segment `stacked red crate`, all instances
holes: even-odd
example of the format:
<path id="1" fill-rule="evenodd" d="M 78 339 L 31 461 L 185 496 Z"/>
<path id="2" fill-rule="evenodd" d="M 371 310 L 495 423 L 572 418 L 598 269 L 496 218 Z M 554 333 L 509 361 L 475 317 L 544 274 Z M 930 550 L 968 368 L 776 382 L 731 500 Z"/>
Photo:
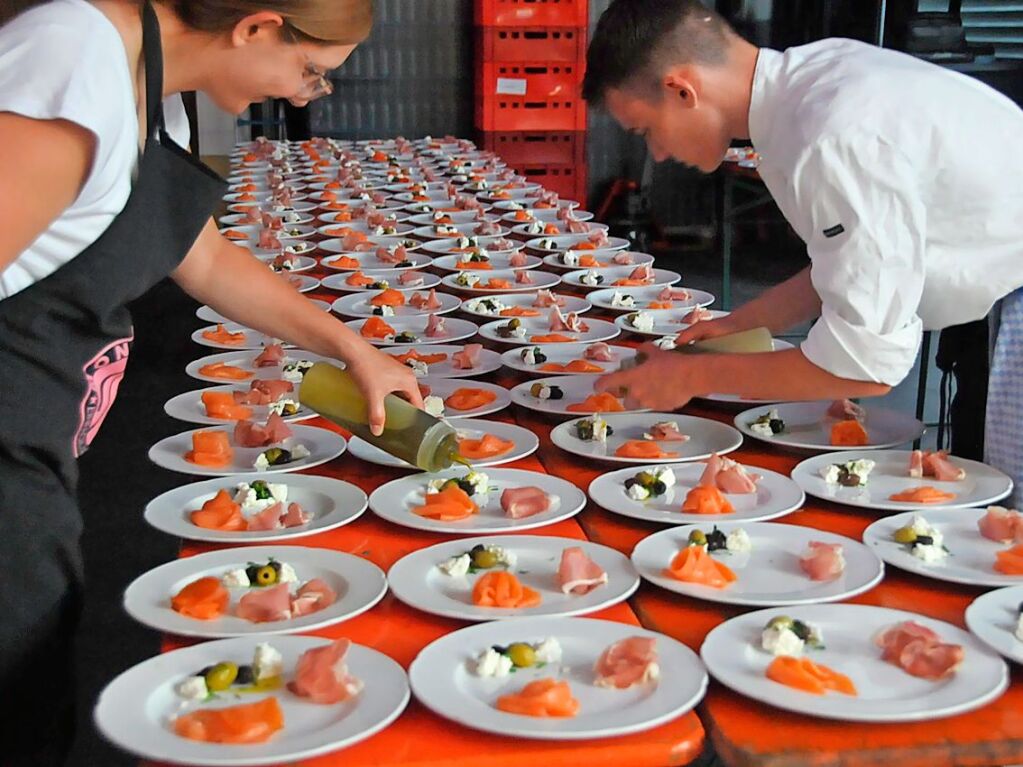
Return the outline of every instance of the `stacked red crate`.
<path id="1" fill-rule="evenodd" d="M 586 105 L 580 94 L 585 64 L 588 18 L 588 0 L 474 0 L 474 19 L 476 26 L 476 97 L 475 122 L 483 147 L 499 153 L 515 170 L 564 197 L 586 202 Z"/>

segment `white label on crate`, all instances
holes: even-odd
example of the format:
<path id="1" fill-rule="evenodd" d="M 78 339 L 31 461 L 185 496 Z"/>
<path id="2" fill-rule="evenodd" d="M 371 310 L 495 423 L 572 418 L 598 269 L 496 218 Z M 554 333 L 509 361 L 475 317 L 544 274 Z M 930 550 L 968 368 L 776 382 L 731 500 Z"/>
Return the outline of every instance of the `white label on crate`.
<path id="1" fill-rule="evenodd" d="M 525 96 L 527 92 L 527 79 L 497 78 L 496 93 L 500 95 L 510 95 Z"/>

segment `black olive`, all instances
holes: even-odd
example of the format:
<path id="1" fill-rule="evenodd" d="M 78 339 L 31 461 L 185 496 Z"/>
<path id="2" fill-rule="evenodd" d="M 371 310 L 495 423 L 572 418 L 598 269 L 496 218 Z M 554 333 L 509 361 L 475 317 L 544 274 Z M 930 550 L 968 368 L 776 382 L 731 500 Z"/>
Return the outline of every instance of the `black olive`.
<path id="1" fill-rule="evenodd" d="M 782 432 L 785 428 L 784 423 L 781 419 L 771 419 L 769 422 L 770 427 L 773 434 L 778 434 Z"/>
<path id="2" fill-rule="evenodd" d="M 858 474 L 851 473 L 844 469 L 841 469 L 838 480 L 839 484 L 846 487 L 857 487 L 861 485 L 861 480 Z"/>
<path id="3" fill-rule="evenodd" d="M 467 480 L 463 479 L 458 481 L 459 488 L 463 490 L 467 495 L 472 496 L 474 492 L 474 485 Z"/>
<path id="4" fill-rule="evenodd" d="M 727 538 L 725 534 L 715 526 L 709 534 L 706 534 L 707 546 L 708 553 L 719 550 L 725 550 L 727 547 Z"/>
<path id="5" fill-rule="evenodd" d="M 805 642 L 810 638 L 811 634 L 809 626 L 800 620 L 794 620 L 790 630 L 801 640 Z"/>
<path id="6" fill-rule="evenodd" d="M 469 553 L 471 557 L 475 557 L 476 554 L 485 550 L 484 546 L 478 544 L 471 549 Z"/>
<path id="7" fill-rule="evenodd" d="M 406 259 L 400 262 L 396 266 L 396 268 L 410 268 L 414 265 L 412 261 Z"/>
<path id="8" fill-rule="evenodd" d="M 206 676 L 215 666 L 211 665 L 205 667 L 194 676 L 201 676 L 205 678 Z"/>
<path id="9" fill-rule="evenodd" d="M 598 275 L 596 279 L 596 284 L 603 284 L 604 280 L 603 276 Z"/>
<path id="10" fill-rule="evenodd" d="M 372 314 L 378 316 L 382 316 L 384 315 L 384 311 L 383 307 L 374 307 L 372 310 Z"/>
<path id="11" fill-rule="evenodd" d="M 665 493 L 667 489 L 666 485 L 663 481 L 657 480 L 651 485 L 650 491 L 652 495 L 660 495 Z"/>
<path id="12" fill-rule="evenodd" d="M 607 436 L 611 436 L 615 433 L 614 432 L 613 428 L 609 425 L 607 425 L 606 430 L 606 434 Z"/>
<path id="13" fill-rule="evenodd" d="M 546 355 L 541 352 L 534 352 L 534 359 L 537 364 L 540 364 L 546 362 L 548 358 Z"/>
<path id="14" fill-rule="evenodd" d="M 550 387 L 550 392 L 549 399 L 554 400 L 559 400 L 564 398 L 564 392 L 559 387 L 555 386 Z"/>
<path id="15" fill-rule="evenodd" d="M 914 540 L 914 545 L 933 545 L 934 541 L 933 537 L 928 535 L 918 535 L 915 541 Z"/>
<path id="16" fill-rule="evenodd" d="M 239 665 L 236 678 L 234 684 L 242 686 L 252 685 L 255 681 L 255 678 L 253 669 L 251 665 Z"/>
<path id="17" fill-rule="evenodd" d="M 245 570 L 246 575 L 251 583 L 255 583 L 257 578 L 257 574 L 260 568 L 260 565 L 250 564 Z"/>
<path id="18" fill-rule="evenodd" d="M 627 490 L 633 486 L 637 484 L 636 478 L 630 478 L 626 479 L 624 485 Z M 1023 605 L 1020 606 L 1023 607 Z"/>

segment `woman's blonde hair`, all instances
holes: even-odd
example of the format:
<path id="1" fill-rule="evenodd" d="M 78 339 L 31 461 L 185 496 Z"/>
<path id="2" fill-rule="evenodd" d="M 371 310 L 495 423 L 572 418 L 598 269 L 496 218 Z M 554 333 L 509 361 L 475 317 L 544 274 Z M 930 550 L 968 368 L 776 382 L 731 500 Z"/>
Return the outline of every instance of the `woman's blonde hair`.
<path id="1" fill-rule="evenodd" d="M 230 29 L 243 17 L 262 11 L 278 13 L 284 20 L 286 32 L 290 32 L 292 37 L 321 44 L 340 45 L 356 45 L 368 38 L 373 22 L 373 0 L 166 0 L 167 4 L 185 24 L 195 29 L 211 32 L 222 32 Z"/>

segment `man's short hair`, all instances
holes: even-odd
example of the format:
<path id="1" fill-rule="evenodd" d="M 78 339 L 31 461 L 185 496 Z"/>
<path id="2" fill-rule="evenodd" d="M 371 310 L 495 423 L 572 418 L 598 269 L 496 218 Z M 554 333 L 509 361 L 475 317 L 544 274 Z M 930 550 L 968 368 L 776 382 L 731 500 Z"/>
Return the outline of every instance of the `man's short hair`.
<path id="1" fill-rule="evenodd" d="M 609 88 L 631 87 L 653 96 L 660 92 L 660 77 L 667 68 L 673 65 L 690 63 L 716 64 L 724 61 L 730 28 L 723 18 L 698 0 L 614 0 L 600 18 L 587 54 L 587 70 L 583 86 L 583 97 L 593 105 L 600 106 Z"/>

